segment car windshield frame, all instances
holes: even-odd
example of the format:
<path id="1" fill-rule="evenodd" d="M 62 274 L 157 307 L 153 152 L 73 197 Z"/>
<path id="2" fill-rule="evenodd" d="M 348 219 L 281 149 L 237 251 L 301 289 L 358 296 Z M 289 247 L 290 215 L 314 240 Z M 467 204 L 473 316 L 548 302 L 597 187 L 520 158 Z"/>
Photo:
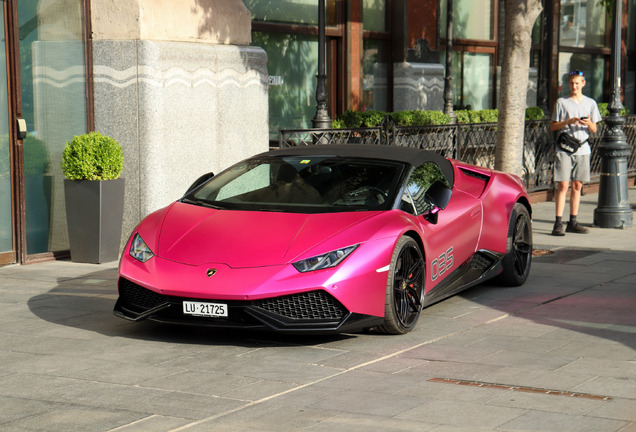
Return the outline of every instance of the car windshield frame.
<path id="1" fill-rule="evenodd" d="M 180 202 L 216 209 L 250 211 L 271 211 L 289 213 L 308 213 L 312 214 L 360 211 L 385 211 L 393 208 L 405 174 L 410 171 L 410 165 L 405 162 L 329 155 L 319 156 L 288 155 L 284 156 L 259 156 L 242 161 L 217 175 L 182 198 Z"/>

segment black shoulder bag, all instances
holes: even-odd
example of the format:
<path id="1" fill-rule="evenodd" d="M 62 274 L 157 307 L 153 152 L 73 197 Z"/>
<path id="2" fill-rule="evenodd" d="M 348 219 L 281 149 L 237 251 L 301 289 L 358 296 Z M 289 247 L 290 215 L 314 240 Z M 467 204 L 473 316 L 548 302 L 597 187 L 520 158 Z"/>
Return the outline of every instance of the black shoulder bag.
<path id="1" fill-rule="evenodd" d="M 584 142 L 579 141 L 578 139 L 569 134 L 562 132 L 557 138 L 557 146 L 562 150 L 568 153 L 568 154 L 572 154 L 576 152 L 587 140 Z"/>

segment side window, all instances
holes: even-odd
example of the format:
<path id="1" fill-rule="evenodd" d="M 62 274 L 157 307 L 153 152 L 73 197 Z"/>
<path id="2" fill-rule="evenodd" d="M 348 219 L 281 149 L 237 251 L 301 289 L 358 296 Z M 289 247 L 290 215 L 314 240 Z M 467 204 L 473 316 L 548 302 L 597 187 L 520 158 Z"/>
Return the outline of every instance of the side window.
<path id="1" fill-rule="evenodd" d="M 450 187 L 449 183 L 439 166 L 432 162 L 426 162 L 415 169 L 412 173 L 407 184 L 407 190 L 403 195 L 411 195 L 408 197 L 402 196 L 402 210 L 406 211 L 413 214 L 421 214 L 427 211 L 431 208 L 431 204 L 426 200 L 425 195 L 430 186 L 438 180 Z M 415 212 L 410 210 L 405 203 L 410 203 Z"/>

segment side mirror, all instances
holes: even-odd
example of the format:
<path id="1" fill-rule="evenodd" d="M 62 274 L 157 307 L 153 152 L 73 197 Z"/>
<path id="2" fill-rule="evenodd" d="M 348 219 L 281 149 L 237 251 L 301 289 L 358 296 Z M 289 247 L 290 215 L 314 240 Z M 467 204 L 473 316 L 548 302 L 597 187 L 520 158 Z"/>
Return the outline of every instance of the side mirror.
<path id="1" fill-rule="evenodd" d="M 214 173 L 210 172 L 199 177 L 188 189 L 185 193 L 184 195 L 188 195 L 189 194 L 203 184 L 213 177 L 214 177 Z"/>
<path id="2" fill-rule="evenodd" d="M 437 207 L 441 209 L 445 209 L 449 202 L 452 194 L 452 190 L 442 182 L 437 181 L 426 191 L 425 196 L 430 203 Z"/>
<path id="3" fill-rule="evenodd" d="M 427 200 L 434 206 L 430 211 L 425 214 L 425 219 L 433 224 L 437 224 L 439 211 L 445 209 L 449 202 L 452 194 L 452 190 L 442 182 L 437 181 L 426 191 L 425 196 Z"/>

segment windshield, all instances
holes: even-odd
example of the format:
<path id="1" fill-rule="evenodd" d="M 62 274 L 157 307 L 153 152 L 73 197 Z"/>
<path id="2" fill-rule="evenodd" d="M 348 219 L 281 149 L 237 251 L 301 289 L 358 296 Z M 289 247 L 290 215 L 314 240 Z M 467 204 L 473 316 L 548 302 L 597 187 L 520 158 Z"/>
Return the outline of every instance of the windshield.
<path id="1" fill-rule="evenodd" d="M 386 210 L 392 205 L 397 184 L 404 167 L 401 163 L 329 156 L 291 157 L 263 157 L 244 161 L 218 175 L 199 189 L 183 198 L 183 202 L 223 209 L 280 211 L 303 213 L 322 213 L 367 210 Z"/>

